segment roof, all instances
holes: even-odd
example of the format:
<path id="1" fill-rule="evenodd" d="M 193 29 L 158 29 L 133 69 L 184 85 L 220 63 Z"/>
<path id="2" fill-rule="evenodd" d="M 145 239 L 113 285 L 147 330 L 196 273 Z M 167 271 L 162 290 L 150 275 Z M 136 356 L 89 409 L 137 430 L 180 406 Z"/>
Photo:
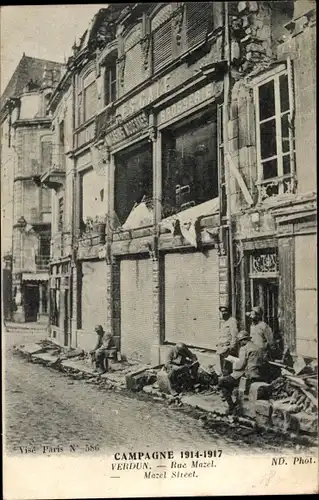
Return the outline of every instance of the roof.
<path id="1" fill-rule="evenodd" d="M 24 53 L 10 80 L 1 96 L 0 105 L 0 109 L 2 109 L 3 105 L 8 98 L 19 97 L 22 93 L 24 88 L 31 79 L 35 82 L 42 83 L 44 68 L 46 67 L 49 71 L 54 69 L 60 71 L 64 65 L 58 62 L 35 58 L 27 56 Z"/>

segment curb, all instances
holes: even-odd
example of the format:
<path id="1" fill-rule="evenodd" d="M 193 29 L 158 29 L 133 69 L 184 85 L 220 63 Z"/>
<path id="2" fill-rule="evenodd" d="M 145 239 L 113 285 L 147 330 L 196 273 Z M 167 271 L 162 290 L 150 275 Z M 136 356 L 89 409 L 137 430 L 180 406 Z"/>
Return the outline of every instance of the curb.
<path id="1" fill-rule="evenodd" d="M 309 436 L 305 435 L 296 435 L 292 433 L 287 434 L 280 430 L 266 425 L 257 425 L 254 419 L 249 419 L 241 417 L 229 417 L 217 411 L 213 412 L 205 410 L 196 405 L 194 406 L 182 402 L 179 398 L 175 398 L 168 394 L 161 393 L 158 391 L 149 392 L 142 390 L 137 392 L 128 390 L 126 386 L 124 374 L 122 383 L 114 380 L 108 379 L 107 374 L 97 374 L 90 371 L 84 371 L 79 368 L 71 367 L 62 365 L 64 360 L 51 360 L 48 358 L 59 358 L 56 356 L 43 356 L 47 353 L 28 354 L 20 348 L 15 348 L 14 352 L 24 358 L 29 362 L 39 364 L 58 371 L 75 380 L 83 380 L 90 384 L 99 386 L 105 390 L 111 390 L 115 392 L 122 392 L 133 396 L 141 393 L 150 400 L 156 401 L 167 402 L 170 407 L 173 403 L 178 403 L 174 409 L 185 410 L 189 413 L 200 413 L 196 417 L 199 421 L 201 426 L 208 429 L 215 427 L 219 424 L 231 428 L 235 427 L 248 430 L 251 433 L 265 433 L 283 439 L 291 445 L 318 446 L 317 442 Z"/>

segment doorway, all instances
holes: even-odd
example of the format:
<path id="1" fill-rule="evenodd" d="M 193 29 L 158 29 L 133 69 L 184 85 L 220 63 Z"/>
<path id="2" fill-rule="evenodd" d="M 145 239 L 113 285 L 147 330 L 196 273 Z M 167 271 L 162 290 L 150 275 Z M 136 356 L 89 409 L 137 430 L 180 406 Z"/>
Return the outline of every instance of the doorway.
<path id="1" fill-rule="evenodd" d="M 279 284 L 277 278 L 269 279 L 259 279 L 251 278 L 251 302 L 253 306 L 261 306 L 264 312 L 263 320 L 272 328 L 273 332 L 278 332 L 279 325 L 278 322 L 278 302 Z"/>
<path id="2" fill-rule="evenodd" d="M 66 289 L 64 291 L 64 326 L 63 324 L 64 332 L 64 345 L 67 346 L 68 346 L 69 335 L 68 336 L 69 327 L 68 329 L 69 323 L 69 291 L 70 290 Z"/>
<path id="3" fill-rule="evenodd" d="M 28 322 L 36 322 L 38 318 L 39 304 L 39 288 L 38 284 L 26 284 L 24 287 L 24 299 L 25 321 Z"/>

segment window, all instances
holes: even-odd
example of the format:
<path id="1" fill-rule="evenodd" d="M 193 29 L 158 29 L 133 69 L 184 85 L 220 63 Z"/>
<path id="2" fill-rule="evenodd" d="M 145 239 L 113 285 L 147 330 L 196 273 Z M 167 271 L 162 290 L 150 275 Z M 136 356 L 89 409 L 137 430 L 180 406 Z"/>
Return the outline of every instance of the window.
<path id="1" fill-rule="evenodd" d="M 259 173 L 259 186 L 261 199 L 291 191 L 292 187 L 294 144 L 293 130 L 290 121 L 291 103 L 290 103 L 289 80 L 287 71 L 281 71 L 258 85 L 255 91 L 257 127 L 257 150 Z"/>
<path id="2" fill-rule="evenodd" d="M 105 72 L 104 85 L 104 104 L 105 106 L 116 100 L 116 62 L 112 61 L 108 67 L 107 66 Z"/>
<path id="3" fill-rule="evenodd" d="M 134 149 L 127 150 L 116 155 L 115 184 L 115 212 L 121 224 L 125 222 L 131 211 L 134 205 L 140 203 L 143 198 L 149 199 L 152 198 L 153 189 L 152 158 L 152 148 L 151 144 L 146 144 Z"/>
<path id="4" fill-rule="evenodd" d="M 78 94 L 78 114 L 77 121 L 78 126 L 85 122 L 91 118 L 96 114 L 97 108 L 97 90 L 95 72 L 93 71 L 80 81 L 80 90 Z"/>
<path id="5" fill-rule="evenodd" d="M 217 155 L 218 151 L 217 144 L 217 129 L 216 116 L 210 116 L 197 121 L 193 120 L 183 128 L 169 130 L 163 138 L 164 143 L 163 152 L 163 198 L 162 209 L 164 218 L 185 209 L 218 197 L 219 189 Z"/>
<path id="6" fill-rule="evenodd" d="M 51 239 L 50 234 L 40 234 L 39 237 L 39 255 L 49 257 L 50 255 L 50 247 Z"/>
<path id="7" fill-rule="evenodd" d="M 63 229 L 64 208 L 64 201 L 63 197 L 60 197 L 58 200 L 58 231 L 62 231 Z"/>
<path id="8" fill-rule="evenodd" d="M 88 218 L 94 219 L 98 216 L 103 216 L 106 212 L 107 207 L 105 198 L 104 193 L 104 189 L 101 190 L 101 177 L 97 175 L 96 171 L 92 168 L 82 174 L 81 182 L 82 198 L 81 216 L 84 223 L 86 223 Z"/>
<path id="9" fill-rule="evenodd" d="M 63 171 L 65 168 L 65 138 L 64 125 L 64 121 L 62 120 L 59 124 L 59 169 L 60 167 Z"/>

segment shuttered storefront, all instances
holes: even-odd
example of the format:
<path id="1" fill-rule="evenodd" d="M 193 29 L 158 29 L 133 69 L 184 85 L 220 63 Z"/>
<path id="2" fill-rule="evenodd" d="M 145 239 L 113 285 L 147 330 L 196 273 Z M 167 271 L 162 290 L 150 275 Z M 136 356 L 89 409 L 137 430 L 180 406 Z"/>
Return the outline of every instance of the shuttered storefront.
<path id="1" fill-rule="evenodd" d="M 106 318 L 106 309 L 107 305 L 106 298 L 107 285 L 106 280 L 106 265 L 104 261 L 82 262 L 82 265 L 82 316 L 82 330 L 89 332 L 93 332 L 95 325 L 100 324 L 105 328 Z M 93 333 L 95 338 L 97 336 Z"/>
<path id="2" fill-rule="evenodd" d="M 299 355 L 317 357 L 317 333 L 318 329 L 317 322 L 317 258 L 316 235 L 314 234 L 295 236 L 295 273 L 296 327 L 296 350 Z"/>
<path id="3" fill-rule="evenodd" d="M 153 335 L 153 304 L 152 281 L 152 261 L 148 259 L 122 259 L 120 266 L 121 328 L 121 352 L 129 359 L 133 359 L 138 360 L 144 363 L 150 363 L 152 341 Z"/>
<path id="4" fill-rule="evenodd" d="M 219 331 L 219 287 L 218 258 L 216 250 L 212 249 L 204 253 L 173 253 L 165 255 L 165 341 L 174 343 L 182 341 L 191 346 L 211 349 L 215 349 Z"/>

